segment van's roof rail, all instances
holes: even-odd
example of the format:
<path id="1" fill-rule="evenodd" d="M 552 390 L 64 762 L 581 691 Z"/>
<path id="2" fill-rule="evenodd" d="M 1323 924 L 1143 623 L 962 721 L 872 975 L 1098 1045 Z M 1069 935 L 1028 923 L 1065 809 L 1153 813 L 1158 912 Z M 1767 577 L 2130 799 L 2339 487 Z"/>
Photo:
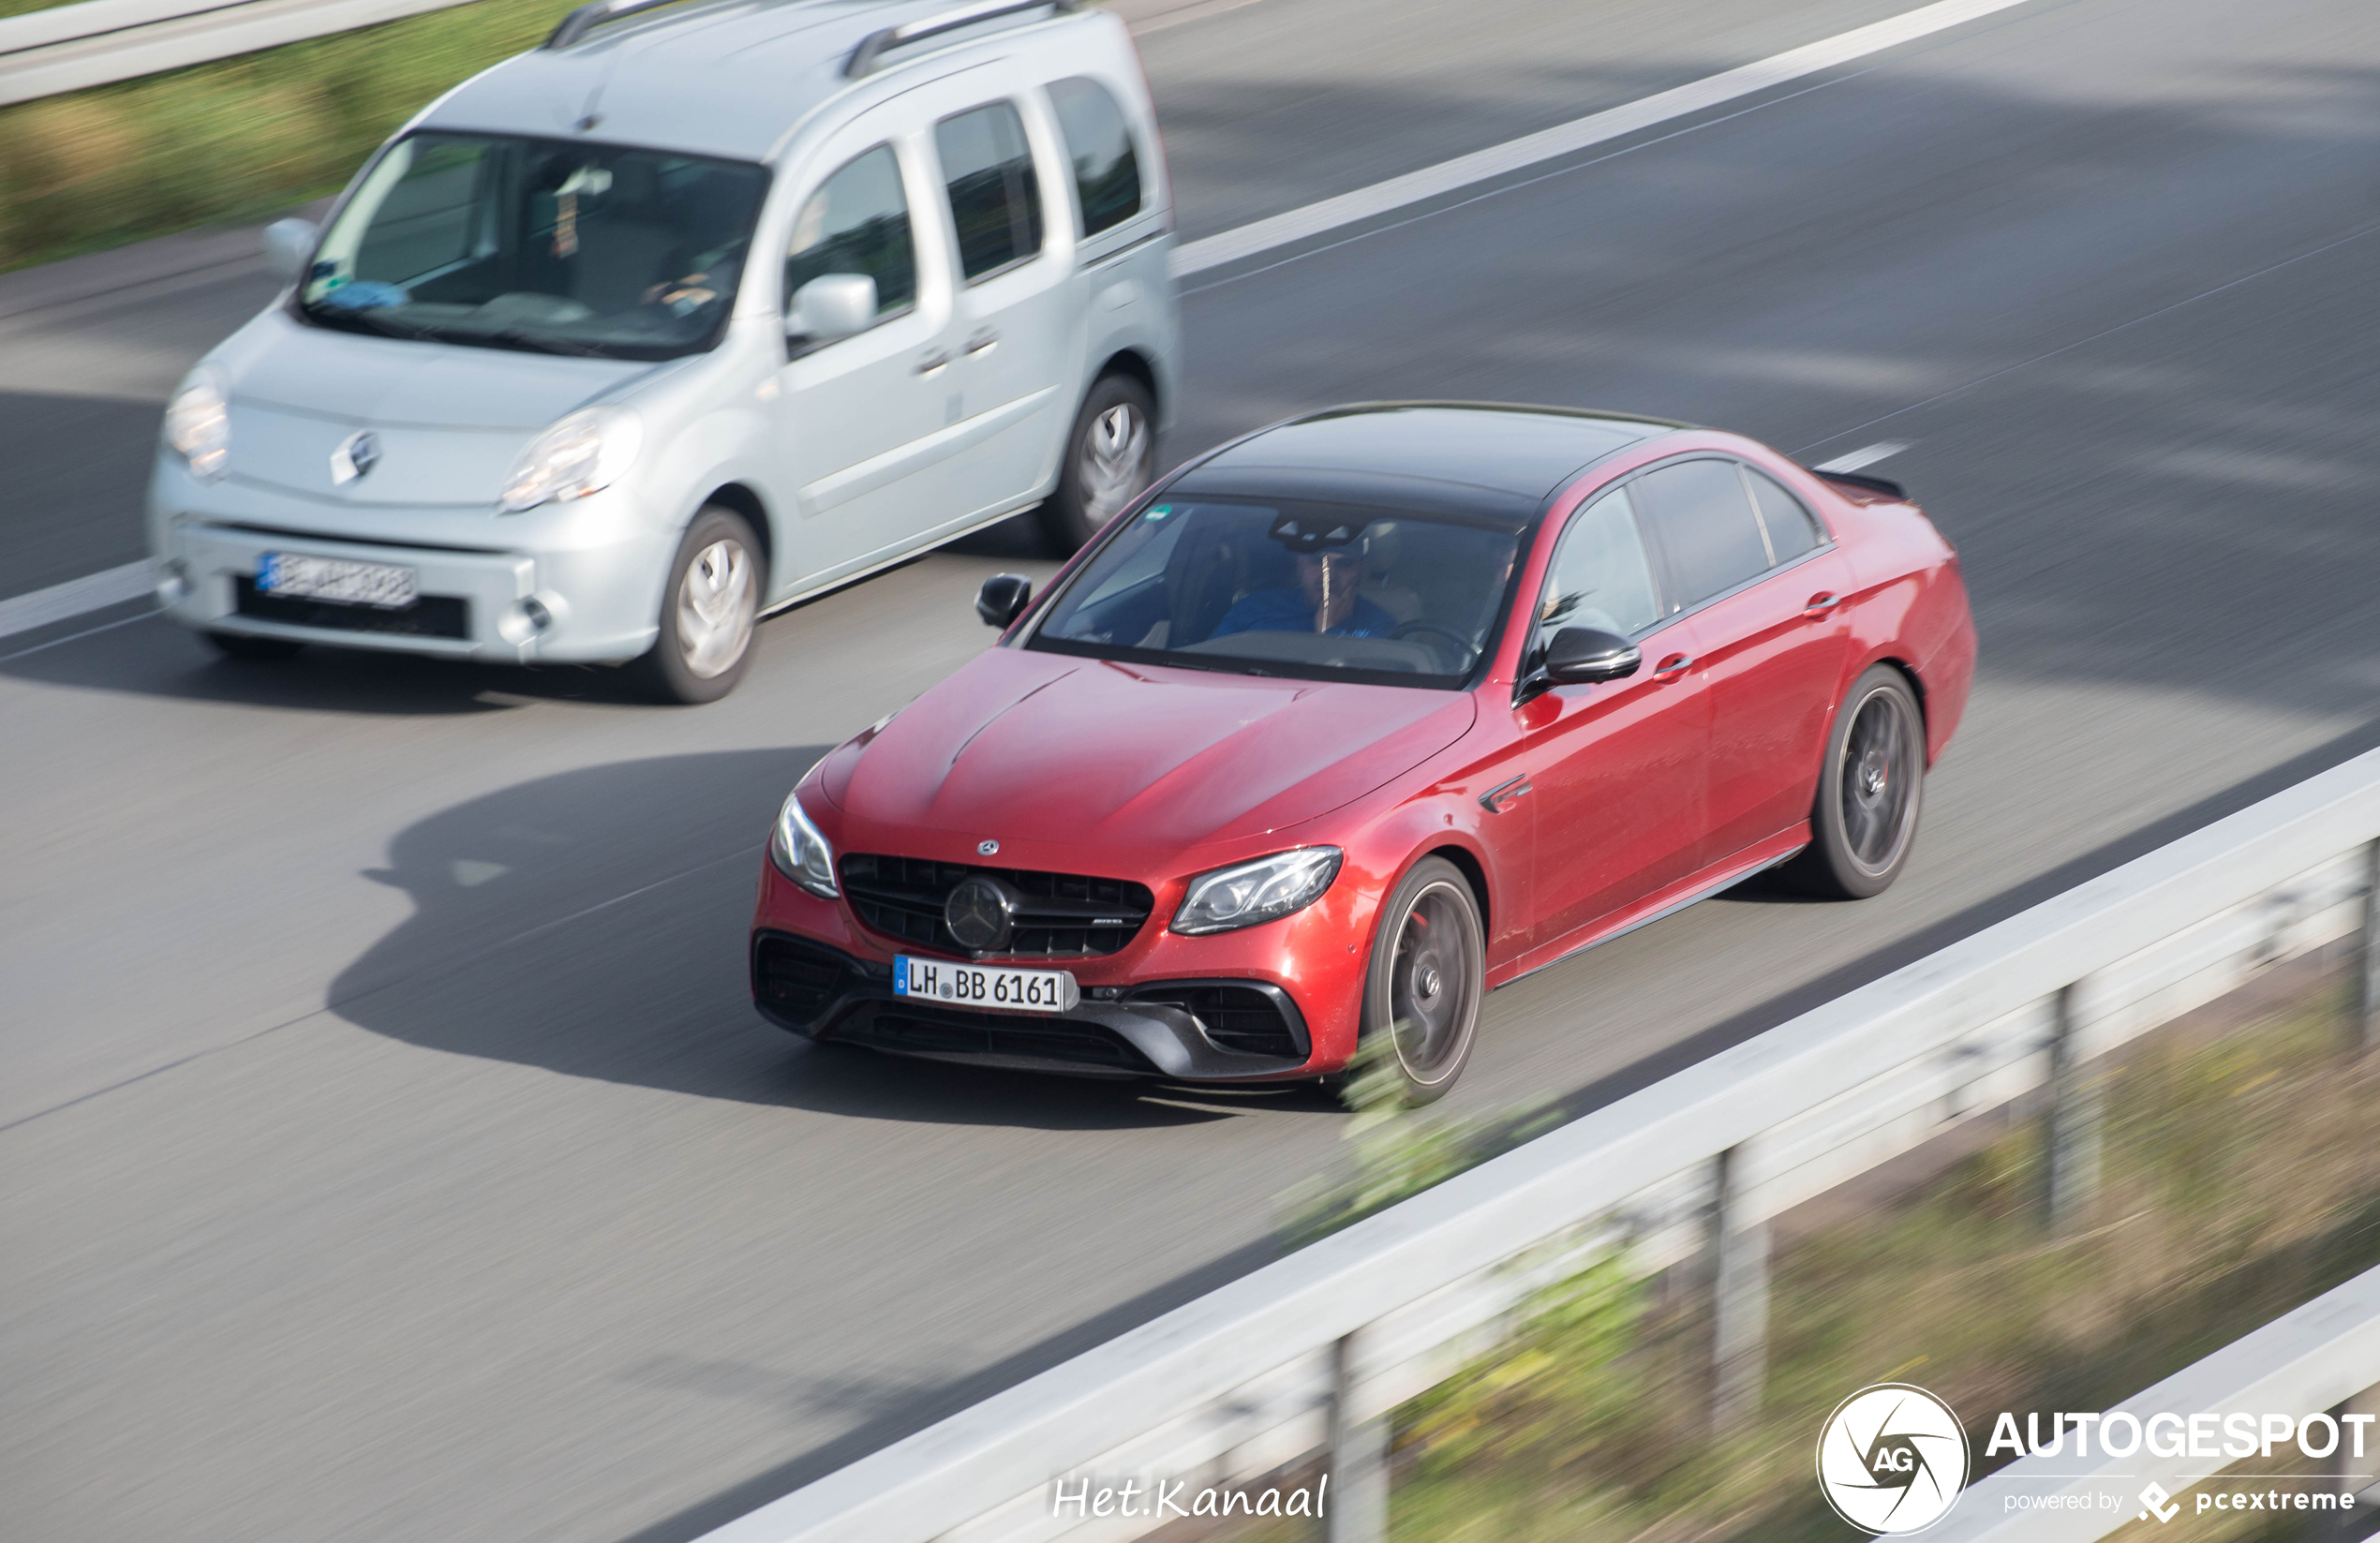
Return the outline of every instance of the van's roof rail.
<path id="1" fill-rule="evenodd" d="M 591 0 L 568 13 L 541 46 L 546 50 L 558 50 L 571 46 L 598 25 L 674 4 L 680 0 Z"/>
<path id="2" fill-rule="evenodd" d="M 870 73 L 885 52 L 994 18 L 1047 7 L 1058 14 L 1069 13 L 1079 9 L 1080 0 L 980 0 L 976 3 L 869 34 L 854 50 L 843 67 L 844 77 L 856 80 Z M 632 7 L 666 2 L 670 0 L 625 0 Z"/>

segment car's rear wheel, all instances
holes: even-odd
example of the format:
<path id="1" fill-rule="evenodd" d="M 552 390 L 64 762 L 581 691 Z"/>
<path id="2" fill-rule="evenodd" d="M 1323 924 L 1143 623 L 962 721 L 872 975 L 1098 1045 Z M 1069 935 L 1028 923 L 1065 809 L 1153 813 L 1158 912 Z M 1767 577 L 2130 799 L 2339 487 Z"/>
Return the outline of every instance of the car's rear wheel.
<path id="1" fill-rule="evenodd" d="M 718 700 L 733 690 L 749 663 L 764 579 L 759 542 L 744 516 L 721 505 L 708 505 L 700 512 L 680 542 L 663 594 L 658 638 L 638 664 L 648 690 L 662 701 L 691 705 Z"/>
<path id="2" fill-rule="evenodd" d="M 1096 382 L 1086 397 L 1068 441 L 1057 488 L 1040 509 L 1048 539 L 1064 554 L 1076 552 L 1148 486 L 1154 475 L 1156 450 L 1153 402 L 1147 389 L 1130 377 L 1109 374 Z"/>
<path id="3" fill-rule="evenodd" d="M 287 660 L 300 652 L 305 645 L 294 640 L 209 631 L 203 634 L 209 644 L 227 658 L 244 661 L 262 661 Z"/>
<path id="4" fill-rule="evenodd" d="M 1925 734 L 1919 705 L 1904 675 L 1882 664 L 1864 673 L 1847 695 L 1832 729 L 1813 809 L 1811 843 L 1783 872 L 1809 892 L 1842 898 L 1866 898 L 1889 887 L 1906 865 L 1918 823 L 1925 770 Z"/>
<path id="5" fill-rule="evenodd" d="M 1484 993 L 1484 934 L 1475 896 L 1461 871 L 1443 858 L 1431 857 L 1416 865 L 1396 886 L 1382 908 L 1365 981 L 1359 1044 L 1376 1046 L 1363 1060 L 1406 1105 L 1426 1104 L 1442 1096 L 1457 1080 L 1473 1048 Z M 1380 1086 L 1366 1075 L 1357 1080 L 1368 1089 Z"/>

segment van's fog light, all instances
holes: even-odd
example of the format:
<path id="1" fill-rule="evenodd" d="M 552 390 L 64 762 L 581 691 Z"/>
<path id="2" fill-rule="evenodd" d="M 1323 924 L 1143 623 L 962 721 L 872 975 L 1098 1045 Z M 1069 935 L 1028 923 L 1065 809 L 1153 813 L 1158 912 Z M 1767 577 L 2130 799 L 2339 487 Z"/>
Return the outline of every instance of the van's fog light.
<path id="1" fill-rule="evenodd" d="M 178 604 L 188 597 L 192 589 L 185 562 L 177 558 L 161 563 L 155 587 L 155 591 L 159 603 L 166 606 Z"/>
<path id="2" fill-rule="evenodd" d="M 558 620 L 555 608 L 559 604 L 558 600 L 551 601 L 538 596 L 530 596 L 516 601 L 503 613 L 496 629 L 503 640 L 515 645 L 523 645 L 550 631 Z"/>

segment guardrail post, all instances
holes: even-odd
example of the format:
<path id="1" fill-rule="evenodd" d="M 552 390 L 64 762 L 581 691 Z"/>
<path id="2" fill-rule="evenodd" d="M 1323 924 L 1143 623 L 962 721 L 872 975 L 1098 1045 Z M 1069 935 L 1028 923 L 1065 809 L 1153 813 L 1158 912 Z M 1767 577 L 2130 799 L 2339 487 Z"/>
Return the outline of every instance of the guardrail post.
<path id="1" fill-rule="evenodd" d="M 1390 1420 L 1385 1415 L 1361 1421 L 1353 1417 L 1357 1374 L 1357 1332 L 1340 1337 L 1332 1345 L 1329 1492 L 1323 1506 L 1327 1543 L 1384 1543 L 1388 1524 Z"/>
<path id="2" fill-rule="evenodd" d="M 2095 1194 L 2100 1179 L 2102 1093 L 2095 1082 L 2085 1080 L 2081 1071 L 2076 1021 L 2078 982 L 2062 987 L 2057 994 L 2052 1041 L 2051 1102 L 2046 1137 L 2046 1207 L 2051 1226 L 2063 1227 L 2081 1215 Z"/>
<path id="3" fill-rule="evenodd" d="M 2380 1047 L 2380 838 L 2363 847 L 2363 911 L 2358 942 L 2350 1040 L 2352 1050 L 2367 1053 Z"/>
<path id="4" fill-rule="evenodd" d="M 1766 1222 L 1742 1222 L 1745 1150 L 1739 1146 L 1723 1151 L 1717 1161 L 1711 1245 L 1715 1258 L 1713 1353 L 1714 1360 L 1713 1426 L 1722 1433 L 1740 1428 L 1757 1414 L 1763 1399 L 1765 1368 L 1769 1251 L 1769 1233 Z"/>
<path id="5" fill-rule="evenodd" d="M 2356 1443 L 2348 1433 L 2344 1417 L 2352 1414 L 2370 1415 L 2380 1413 L 2380 1387 L 2343 1401 L 2327 1412 L 2343 1432 L 2329 1457 L 2321 1460 L 2325 1478 L 2336 1484 L 2339 1489 L 2360 1494 L 2373 1486 L 2370 1476 L 2374 1470 L 2374 1449 L 2367 1439 L 2362 1458 L 2355 1455 Z M 2359 1505 L 2337 1515 L 2331 1528 L 2311 1536 L 2336 1539 L 2340 1542 L 2370 1536 L 2370 1506 Z"/>

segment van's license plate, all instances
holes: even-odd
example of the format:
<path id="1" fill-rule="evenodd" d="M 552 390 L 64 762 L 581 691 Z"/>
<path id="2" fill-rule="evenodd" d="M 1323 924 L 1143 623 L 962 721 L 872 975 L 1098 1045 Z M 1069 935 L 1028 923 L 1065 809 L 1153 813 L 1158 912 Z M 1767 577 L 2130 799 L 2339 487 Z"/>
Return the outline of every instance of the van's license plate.
<path id="1" fill-rule="evenodd" d="M 980 966 L 896 956 L 893 981 L 895 995 L 974 1008 L 1035 1013 L 1063 1013 L 1078 1005 L 1080 999 L 1077 983 L 1071 972 Z"/>
<path id="2" fill-rule="evenodd" d="M 416 599 L 416 571 L 404 567 L 284 553 L 261 554 L 255 583 L 258 593 L 396 609 L 412 604 Z"/>

